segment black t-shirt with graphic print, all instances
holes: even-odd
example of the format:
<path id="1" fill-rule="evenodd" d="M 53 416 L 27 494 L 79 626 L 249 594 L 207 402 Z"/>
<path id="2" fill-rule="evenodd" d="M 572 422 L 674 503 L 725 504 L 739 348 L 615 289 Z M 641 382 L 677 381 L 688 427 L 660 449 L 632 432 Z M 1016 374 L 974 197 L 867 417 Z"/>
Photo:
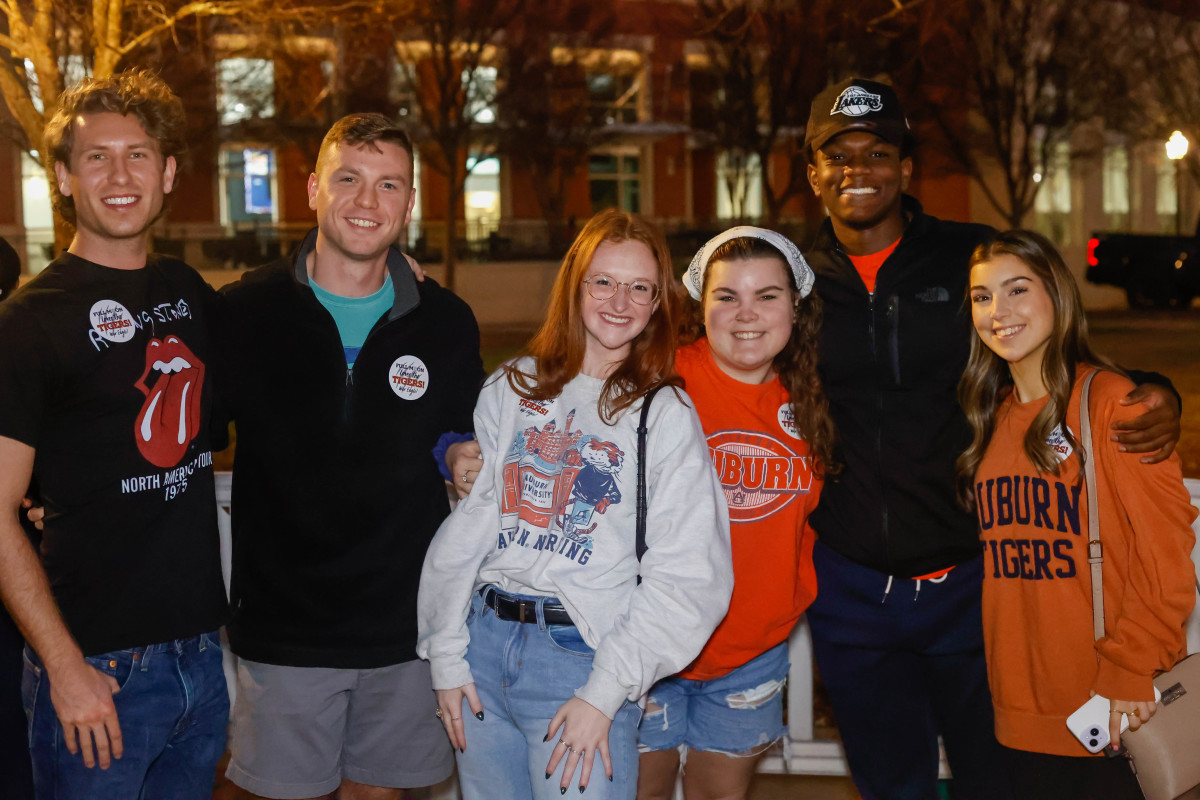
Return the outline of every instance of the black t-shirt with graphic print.
<path id="1" fill-rule="evenodd" d="M 64 621 L 86 655 L 191 636 L 221 626 L 227 609 L 221 575 L 209 425 L 213 365 L 207 317 L 215 293 L 194 270 L 178 260 L 152 255 L 145 268 L 132 271 L 108 268 L 65 253 L 0 307 L 0 434 L 36 448 L 34 471 L 47 512 L 41 557 Z"/>

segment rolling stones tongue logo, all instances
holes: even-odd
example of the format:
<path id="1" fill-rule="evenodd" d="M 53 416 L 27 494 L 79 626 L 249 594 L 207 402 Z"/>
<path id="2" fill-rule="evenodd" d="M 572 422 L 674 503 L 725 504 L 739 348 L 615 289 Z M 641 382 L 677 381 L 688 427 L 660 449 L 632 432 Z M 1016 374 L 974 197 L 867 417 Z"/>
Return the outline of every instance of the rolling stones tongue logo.
<path id="1" fill-rule="evenodd" d="M 183 342 L 173 335 L 164 340 L 152 339 L 147 346 L 144 372 L 135 385 L 147 398 L 135 422 L 135 437 L 138 449 L 147 460 L 158 467 L 167 468 L 176 466 L 186 453 L 189 444 L 199 430 L 201 413 L 201 396 L 205 367 Z"/>

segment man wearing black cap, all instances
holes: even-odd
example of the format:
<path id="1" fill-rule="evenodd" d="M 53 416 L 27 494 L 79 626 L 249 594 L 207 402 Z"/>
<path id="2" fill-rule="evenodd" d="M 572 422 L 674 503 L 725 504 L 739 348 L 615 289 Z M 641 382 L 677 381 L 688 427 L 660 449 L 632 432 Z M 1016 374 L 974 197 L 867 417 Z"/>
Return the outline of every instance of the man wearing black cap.
<path id="1" fill-rule="evenodd" d="M 827 481 L 812 522 L 819 536 L 814 555 L 820 590 L 808 613 L 818 666 L 830 696 L 851 771 L 863 798 L 930 800 L 937 797 L 938 735 L 943 737 L 957 798 L 1007 798 L 1005 758 L 994 734 L 981 631 L 982 562 L 975 521 L 955 501 L 955 460 L 970 441 L 969 427 L 956 401 L 956 386 L 967 360 L 973 328 L 964 302 L 970 252 L 993 232 L 988 226 L 944 221 L 925 214 L 916 198 L 904 194 L 912 174 L 913 135 L 894 91 L 886 84 L 854 78 L 826 88 L 813 102 L 805 140 L 810 152 L 809 183 L 829 213 L 808 256 L 824 306 L 820 371 L 838 433 L 836 458 L 845 470 Z M 1154 410 L 1139 418 L 1139 432 L 1124 440 L 1130 451 L 1169 453 L 1178 437 L 1177 413 L 1153 399 Z"/>

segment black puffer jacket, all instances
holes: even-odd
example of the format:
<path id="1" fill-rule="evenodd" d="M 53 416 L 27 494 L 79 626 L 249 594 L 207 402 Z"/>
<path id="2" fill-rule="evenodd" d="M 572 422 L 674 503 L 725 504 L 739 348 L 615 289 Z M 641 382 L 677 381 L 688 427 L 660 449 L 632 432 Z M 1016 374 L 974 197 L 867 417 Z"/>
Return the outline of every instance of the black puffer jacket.
<path id="1" fill-rule="evenodd" d="M 849 559 L 887 574 L 910 578 L 963 562 L 980 553 L 975 520 L 955 503 L 954 461 L 970 441 L 969 427 L 956 401 L 956 387 L 967 360 L 972 333 L 970 314 L 965 301 L 970 253 L 993 232 L 988 226 L 944 221 L 927 215 L 913 197 L 903 197 L 907 225 L 902 240 L 878 272 L 875 295 L 869 294 L 826 220 L 807 258 L 817 274 L 816 288 L 825 305 L 819 366 L 837 430 L 836 458 L 845 468 L 826 483 L 812 521 L 822 543 Z"/>

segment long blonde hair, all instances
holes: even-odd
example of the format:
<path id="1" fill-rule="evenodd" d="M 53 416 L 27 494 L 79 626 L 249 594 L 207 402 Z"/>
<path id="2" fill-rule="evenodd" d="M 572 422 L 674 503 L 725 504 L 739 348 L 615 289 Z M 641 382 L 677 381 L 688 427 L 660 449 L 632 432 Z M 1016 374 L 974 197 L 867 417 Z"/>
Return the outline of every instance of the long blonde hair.
<path id="1" fill-rule="evenodd" d="M 1076 437 L 1064 423 L 1074 384 L 1077 365 L 1081 363 L 1121 373 L 1113 363 L 1092 351 L 1088 341 L 1088 327 L 1076 282 L 1055 246 L 1041 234 L 1026 230 L 1012 230 L 998 233 L 975 249 L 968 264 L 970 269 L 1003 255 L 1016 257 L 1029 267 L 1051 298 L 1054 310 L 1053 326 L 1042 360 L 1041 375 L 1050 397 L 1024 436 L 1023 448 L 1038 472 L 1059 474 L 1060 460 L 1046 440 L 1058 426 L 1074 451 L 1084 458 Z M 956 461 L 959 502 L 969 510 L 974 509 L 974 476 L 983 458 L 994 432 L 996 410 L 1014 387 L 1008 363 L 992 351 L 977 334 L 972 339 L 969 361 L 958 386 L 958 398 L 973 432 L 972 442 Z"/>

